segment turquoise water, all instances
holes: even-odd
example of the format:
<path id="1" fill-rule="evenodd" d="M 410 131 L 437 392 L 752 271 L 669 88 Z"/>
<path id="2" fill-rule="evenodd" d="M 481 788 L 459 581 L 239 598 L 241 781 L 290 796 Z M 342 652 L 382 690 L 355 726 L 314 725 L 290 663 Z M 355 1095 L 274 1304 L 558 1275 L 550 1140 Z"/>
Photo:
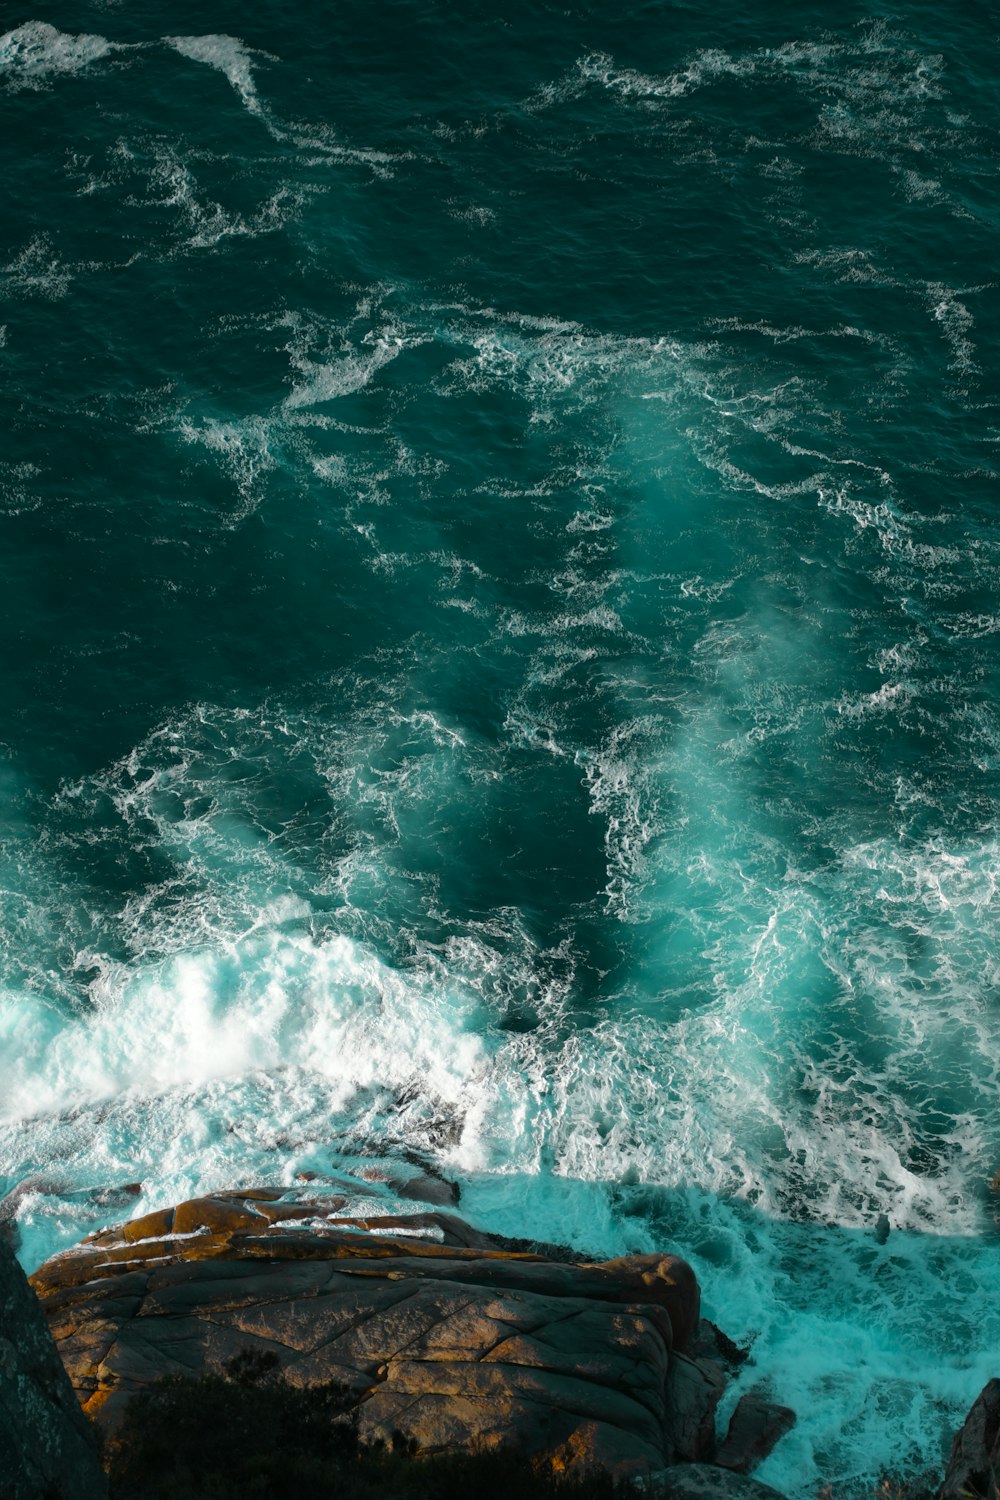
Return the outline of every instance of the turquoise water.
<path id="1" fill-rule="evenodd" d="M 0 353 L 6 438 L 1 455 L 0 1193 L 20 1185 L 21 1258 L 32 1266 L 109 1217 L 88 1191 L 142 1179 L 135 1213 L 213 1187 L 347 1173 L 361 1201 L 394 1202 L 389 1176 L 424 1161 L 461 1183 L 463 1213 L 491 1229 L 573 1241 L 596 1253 L 671 1246 L 695 1263 L 713 1316 L 754 1350 L 749 1372 L 801 1415 L 760 1476 L 795 1495 L 939 1467 L 950 1431 L 997 1364 L 1000 1279 L 991 1177 L 999 1163 L 1000 1004 L 996 173 L 1000 135 L 996 12 L 978 5 L 519 5 L 158 6 L 107 2 L 5 11 L 0 47 Z"/>

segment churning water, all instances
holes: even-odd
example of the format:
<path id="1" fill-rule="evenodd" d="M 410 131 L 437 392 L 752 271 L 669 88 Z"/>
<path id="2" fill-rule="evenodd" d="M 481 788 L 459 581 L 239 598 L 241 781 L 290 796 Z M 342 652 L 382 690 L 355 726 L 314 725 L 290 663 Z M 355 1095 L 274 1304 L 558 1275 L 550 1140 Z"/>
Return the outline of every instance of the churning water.
<path id="1" fill-rule="evenodd" d="M 0 45 L 0 341 L 6 438 L 1 457 L 0 1191 L 18 1188 L 22 1259 L 32 1266 L 109 1216 L 98 1190 L 142 1180 L 136 1213 L 210 1188 L 339 1173 L 375 1202 L 392 1201 L 385 1164 L 425 1162 L 461 1183 L 463 1212 L 486 1228 L 573 1242 L 595 1253 L 674 1247 L 695 1263 L 712 1316 L 754 1349 L 748 1374 L 800 1413 L 760 1477 L 797 1494 L 939 1467 L 948 1434 L 995 1365 L 1000 1336 L 1000 1266 L 990 1180 L 1000 1161 L 1000 745 L 996 15 L 987 4 L 526 4 L 129 4 L 96 1 L 12 12 Z"/>

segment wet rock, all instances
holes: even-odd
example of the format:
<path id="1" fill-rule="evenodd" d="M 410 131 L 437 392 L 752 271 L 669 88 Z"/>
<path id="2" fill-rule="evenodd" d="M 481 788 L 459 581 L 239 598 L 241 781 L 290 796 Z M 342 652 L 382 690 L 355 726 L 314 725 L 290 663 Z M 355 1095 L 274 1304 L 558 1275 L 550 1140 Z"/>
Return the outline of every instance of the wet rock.
<path id="1" fill-rule="evenodd" d="M 24 1200 L 33 1196 L 58 1197 L 68 1202 L 92 1207 L 122 1210 L 142 1194 L 142 1183 L 136 1183 L 92 1188 L 72 1189 L 67 1183 L 39 1176 L 33 1176 L 23 1180 L 0 1200 L 0 1236 L 16 1251 L 19 1247 L 21 1238 L 18 1220 Z"/>
<path id="2" fill-rule="evenodd" d="M 164 1374 L 215 1369 L 247 1350 L 273 1356 L 285 1379 L 304 1386 L 336 1380 L 354 1394 L 361 1439 L 390 1439 L 398 1429 L 425 1453 L 511 1444 L 526 1453 L 547 1456 L 557 1470 L 602 1465 L 621 1475 L 661 1468 L 677 1452 L 700 1452 L 723 1379 L 715 1367 L 702 1368 L 680 1353 L 699 1327 L 699 1291 L 690 1267 L 673 1255 L 634 1256 L 602 1263 L 573 1264 L 507 1248 L 448 1213 L 345 1220 L 334 1216 L 338 1199 L 293 1199 L 279 1191 L 259 1189 L 194 1200 L 101 1233 L 49 1261 L 32 1278 L 83 1408 L 103 1427 L 114 1429 L 130 1396 Z"/>
<path id="3" fill-rule="evenodd" d="M 9 1247 L 0 1239 L 0 1488 L 5 1500 L 37 1500 L 45 1494 L 58 1495 L 64 1500 L 106 1500 L 107 1488 L 92 1430 L 81 1410 L 55 1348 L 40 1307 Z"/>
<path id="4" fill-rule="evenodd" d="M 143 1187 L 142 1182 L 133 1182 L 124 1184 L 85 1190 L 82 1195 L 88 1201 L 99 1207 L 118 1210 L 123 1209 L 142 1195 Z M 77 1197 L 75 1193 L 69 1197 Z"/>
<path id="5" fill-rule="evenodd" d="M 395 1190 L 398 1197 L 408 1200 L 415 1200 L 438 1206 L 456 1206 L 460 1199 L 460 1190 L 458 1185 L 435 1174 L 422 1173 L 398 1185 Z"/>
<path id="6" fill-rule="evenodd" d="M 781 1437 L 793 1427 L 797 1417 L 792 1409 L 771 1402 L 752 1392 L 748 1392 L 738 1402 L 730 1421 L 726 1436 L 716 1453 L 714 1462 L 719 1466 L 740 1474 L 747 1474 L 767 1457 Z"/>
<path id="7" fill-rule="evenodd" d="M 716 1361 L 694 1359 L 675 1353 L 670 1365 L 667 1386 L 668 1425 L 672 1444 L 671 1458 L 675 1462 L 696 1462 L 711 1458 L 715 1448 L 715 1411 L 725 1387 L 725 1375 Z"/>
<path id="8" fill-rule="evenodd" d="M 23 1201 L 28 1197 L 37 1194 L 47 1194 L 60 1192 L 63 1185 L 46 1178 L 37 1176 L 26 1178 L 0 1199 L 0 1239 L 15 1251 L 19 1248 L 21 1240 L 18 1219 Z"/>
<path id="9" fill-rule="evenodd" d="M 753 1479 L 706 1463 L 678 1464 L 643 1478 L 637 1486 L 645 1500 L 785 1500 L 781 1493 Z"/>
<path id="10" fill-rule="evenodd" d="M 738 1345 L 713 1323 L 706 1319 L 701 1319 L 696 1333 L 690 1343 L 687 1352 L 694 1358 L 711 1360 L 729 1373 L 737 1371 L 749 1357 L 750 1349 Z"/>
<path id="11" fill-rule="evenodd" d="M 938 1492 L 938 1500 L 973 1500 L 977 1497 L 987 1497 L 991 1500 L 998 1492 L 1000 1477 L 1000 1379 L 993 1379 L 988 1382 L 973 1405 L 960 1432 L 956 1435 L 944 1480 Z"/>

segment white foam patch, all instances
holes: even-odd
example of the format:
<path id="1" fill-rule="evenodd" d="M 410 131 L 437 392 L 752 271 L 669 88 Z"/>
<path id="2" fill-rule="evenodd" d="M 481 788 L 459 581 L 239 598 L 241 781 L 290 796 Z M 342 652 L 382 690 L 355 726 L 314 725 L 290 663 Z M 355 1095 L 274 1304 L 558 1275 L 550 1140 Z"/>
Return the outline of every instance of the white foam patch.
<path id="1" fill-rule="evenodd" d="M 183 418 L 177 430 L 184 441 L 204 448 L 217 459 L 235 486 L 240 498 L 238 516 L 242 518 L 255 510 L 261 501 L 267 477 L 278 466 L 274 450 L 275 436 L 272 424 L 263 418 L 249 418 L 236 422 L 229 422 L 207 417 L 200 424 Z"/>
<path id="2" fill-rule="evenodd" d="M 237 94 L 248 113 L 260 120 L 274 139 L 316 154 L 321 161 L 342 161 L 363 163 L 377 175 L 388 175 L 392 164 L 403 158 L 398 155 L 342 145 L 327 125 L 280 121 L 260 97 L 252 74 L 256 60 L 261 59 L 274 63 L 280 60 L 272 54 L 249 47 L 239 38 L 226 34 L 165 36 L 162 40 L 187 59 L 213 68 L 223 75 Z"/>
<path id="3" fill-rule="evenodd" d="M 356 504 L 370 497 L 379 504 L 387 462 L 369 463 L 327 451 L 317 452 L 309 435 L 341 428 L 340 419 L 322 408 L 367 388 L 403 352 L 427 342 L 431 335 L 392 318 L 367 299 L 343 325 L 288 311 L 264 318 L 268 331 L 282 330 L 289 369 L 287 394 L 265 413 L 242 416 L 193 414 L 168 400 L 142 429 L 166 431 L 206 451 L 235 486 L 239 499 L 236 520 L 250 514 L 261 502 L 269 475 L 298 466 L 308 482 L 317 480 L 344 490 Z M 191 174 L 172 158 L 164 162 L 160 178 L 171 194 L 165 201 L 182 208 L 195 230 L 185 249 L 213 242 L 220 234 L 265 233 L 282 221 L 294 206 L 288 202 L 270 203 L 248 223 L 196 202 Z M 395 446 L 387 467 L 411 473 L 418 461 L 403 445 L 380 431 L 376 440 Z M 376 552 L 372 564 L 389 572 L 394 560 L 388 553 Z M 360 523 L 355 529 L 367 535 L 371 529 Z"/>
<path id="4" fill-rule="evenodd" d="M 308 408 L 354 393 L 365 387 L 376 373 L 397 357 L 405 346 L 403 338 L 389 330 L 367 336 L 360 349 L 343 351 L 338 355 L 322 361 L 311 359 L 301 347 L 292 351 L 292 364 L 302 378 L 296 382 L 284 403 L 285 409 Z"/>
<path id="5" fill-rule="evenodd" d="M 91 34 L 73 34 L 62 32 L 46 22 L 30 21 L 0 37 L 0 77 L 23 87 L 39 86 L 55 76 L 77 73 L 115 50 L 114 45 L 102 36 Z"/>
<path id="6" fill-rule="evenodd" d="M 224 34 L 210 34 L 199 36 L 168 36 L 163 39 L 184 57 L 214 68 L 223 74 L 240 98 L 244 106 L 253 115 L 264 116 L 265 112 L 257 93 L 252 74 L 254 56 L 261 56 L 272 60 L 271 55 L 252 51 L 240 39 Z"/>
<path id="7" fill-rule="evenodd" d="M 183 250 L 211 249 L 225 239 L 245 237 L 254 238 L 280 230 L 300 209 L 306 193 L 293 187 L 282 186 L 269 196 L 252 214 L 246 215 L 227 210 L 204 194 L 190 165 L 173 152 L 161 148 L 153 152 L 153 163 L 149 176 L 155 197 L 147 201 L 176 210 L 180 220 Z"/>
<path id="8" fill-rule="evenodd" d="M 45 235 L 37 235 L 16 255 L 0 269 L 0 287 L 5 293 L 28 297 L 38 297 L 52 301 L 66 297 L 74 280 L 73 272 L 62 263 L 54 250 L 51 239 Z"/>
<path id="9" fill-rule="evenodd" d="M 941 284 L 932 284 L 927 287 L 927 297 L 933 319 L 939 324 L 943 336 L 950 350 L 950 368 L 957 373 L 979 373 L 975 357 L 975 345 L 970 335 L 974 324 L 974 319 L 968 308 L 959 298 L 958 292 Z"/>
<path id="10" fill-rule="evenodd" d="M 716 48 L 700 49 L 679 69 L 667 74 L 653 74 L 617 65 L 611 55 L 599 52 L 582 57 L 576 65 L 576 75 L 582 84 L 597 85 L 624 98 L 673 100 L 730 79 L 779 79 L 784 77 L 821 96 L 832 92 L 854 102 L 870 103 L 873 98 L 920 101 L 940 98 L 944 61 L 940 56 L 920 53 L 877 24 L 868 27 L 859 43 L 797 41 L 735 54 Z M 560 91 L 554 91 L 552 102 L 560 102 Z"/>
<path id="11" fill-rule="evenodd" d="M 8 996 L 0 1006 L 2 1119 L 27 1119 L 108 1100 L 201 1089 L 214 1082 L 285 1068 L 298 1068 L 325 1081 L 337 1108 L 361 1088 L 401 1088 L 421 1079 L 421 1092 L 453 1104 L 480 1067 L 481 1041 L 461 1029 L 461 1017 L 469 1015 L 470 1001 L 454 994 L 431 996 L 413 987 L 345 937 L 321 943 L 281 933 L 247 938 L 232 950 L 181 955 L 161 969 L 137 974 L 111 967 L 104 973 L 91 1015 L 66 1025 L 47 1005 Z"/>

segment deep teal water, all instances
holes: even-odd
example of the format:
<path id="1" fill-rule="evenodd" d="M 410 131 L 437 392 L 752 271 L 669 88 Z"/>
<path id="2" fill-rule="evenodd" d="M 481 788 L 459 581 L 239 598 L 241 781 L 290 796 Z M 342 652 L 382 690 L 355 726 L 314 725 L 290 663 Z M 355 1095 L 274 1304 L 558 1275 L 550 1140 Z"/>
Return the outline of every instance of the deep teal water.
<path id="1" fill-rule="evenodd" d="M 599 1253 L 671 1245 L 693 1259 L 714 1316 L 755 1348 L 750 1371 L 801 1416 L 760 1476 L 795 1495 L 940 1465 L 948 1434 L 997 1362 L 1000 1279 L 991 1177 L 1000 1162 L 1000 930 L 997 444 L 997 13 L 988 5 L 498 5 L 125 5 L 4 6 L 0 52 L 0 345 L 5 439 L 0 457 L 0 777 L 0 1191 L 39 1178 L 20 1203 L 22 1257 L 30 1266 L 108 1217 L 85 1191 L 142 1179 L 138 1211 L 211 1187 L 347 1171 L 362 1197 L 392 1200 L 365 1172 L 424 1159 L 462 1183 L 464 1212 L 490 1228 L 575 1241 Z"/>

